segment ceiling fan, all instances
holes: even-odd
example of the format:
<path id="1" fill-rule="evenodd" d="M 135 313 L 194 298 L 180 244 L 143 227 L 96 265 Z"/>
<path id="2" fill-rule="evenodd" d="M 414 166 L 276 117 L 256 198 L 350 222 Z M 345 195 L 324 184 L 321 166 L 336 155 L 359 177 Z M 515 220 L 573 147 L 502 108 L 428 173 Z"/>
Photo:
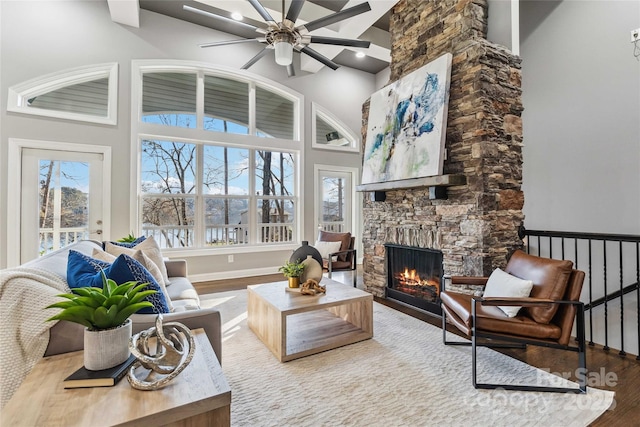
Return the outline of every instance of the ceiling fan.
<path id="1" fill-rule="evenodd" d="M 357 5 L 301 25 L 294 25 L 306 0 L 292 0 L 285 17 L 285 2 L 282 0 L 282 20 L 277 23 L 258 0 L 247 0 L 266 22 L 266 27 L 258 27 L 187 5 L 183 5 L 184 10 L 196 13 L 254 30 L 261 35 L 255 38 L 241 39 L 199 44 L 201 48 L 249 42 L 257 42 L 266 44 L 265 48 L 243 65 L 241 69 L 248 69 L 271 50 L 274 50 L 276 63 L 287 67 L 287 72 L 290 77 L 296 74 L 292 63 L 294 50 L 306 54 L 334 70 L 340 67 L 334 62 L 310 47 L 311 43 L 367 48 L 371 45 L 369 41 L 318 36 L 308 34 L 314 30 L 330 25 L 371 10 L 368 2 Z"/>

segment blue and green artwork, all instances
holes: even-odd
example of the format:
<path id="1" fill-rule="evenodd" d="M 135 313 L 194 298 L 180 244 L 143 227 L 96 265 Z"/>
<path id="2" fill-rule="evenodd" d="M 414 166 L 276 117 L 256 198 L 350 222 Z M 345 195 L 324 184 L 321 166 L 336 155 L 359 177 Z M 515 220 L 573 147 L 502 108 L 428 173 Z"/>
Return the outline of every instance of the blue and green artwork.
<path id="1" fill-rule="evenodd" d="M 442 175 L 452 56 L 449 52 L 375 93 L 371 97 L 364 157 L 362 183 L 375 183 L 439 175 Z"/>

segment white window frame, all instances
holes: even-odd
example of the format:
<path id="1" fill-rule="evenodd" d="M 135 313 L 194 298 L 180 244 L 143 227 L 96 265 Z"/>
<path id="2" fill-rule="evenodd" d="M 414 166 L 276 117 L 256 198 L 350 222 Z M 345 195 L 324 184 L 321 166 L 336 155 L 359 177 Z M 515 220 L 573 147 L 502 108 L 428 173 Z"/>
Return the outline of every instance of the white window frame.
<path id="1" fill-rule="evenodd" d="M 360 138 L 347 126 L 343 123 L 325 108 L 314 102 L 311 103 L 311 129 L 312 147 L 318 149 L 347 152 L 360 152 Z M 318 142 L 316 136 L 317 132 L 317 118 L 319 117 L 333 127 L 349 141 L 349 145 L 337 146 Z"/>
<path id="2" fill-rule="evenodd" d="M 171 140 L 183 142 L 201 144 L 209 143 L 234 147 L 277 152 L 284 151 L 294 154 L 295 167 L 294 172 L 295 238 L 292 243 L 284 243 L 233 245 L 217 247 L 203 247 L 162 249 L 173 256 L 194 256 L 210 254 L 226 254 L 271 251 L 275 248 L 282 250 L 298 248 L 304 228 L 303 207 L 304 201 L 301 192 L 303 185 L 303 177 L 301 163 L 304 158 L 304 145 L 301 138 L 304 133 L 304 96 L 282 85 L 246 71 L 194 61 L 166 60 L 133 60 L 132 65 L 132 73 L 131 84 L 132 88 L 131 105 L 132 118 L 131 129 L 131 193 L 130 229 L 140 233 L 142 216 L 140 170 L 141 154 L 141 140 L 146 139 Z M 142 122 L 142 83 L 143 73 L 155 73 L 169 72 L 198 73 L 198 89 L 196 103 L 197 128 L 183 128 Z M 216 132 L 203 129 L 204 99 L 201 88 L 205 74 L 246 82 L 249 86 L 249 135 Z M 269 90 L 293 102 L 294 112 L 293 139 L 269 138 L 255 136 L 255 91 L 256 85 Z M 255 228 L 256 221 L 252 220 L 249 225 Z"/>
<path id="3" fill-rule="evenodd" d="M 8 89 L 7 110 L 12 112 L 79 121 L 112 125 L 117 125 L 118 63 L 107 63 L 69 69 L 38 77 L 13 86 Z M 39 108 L 28 105 L 28 100 L 35 96 L 48 93 L 66 87 L 96 80 L 108 77 L 108 103 L 106 116 L 100 116 Z"/>

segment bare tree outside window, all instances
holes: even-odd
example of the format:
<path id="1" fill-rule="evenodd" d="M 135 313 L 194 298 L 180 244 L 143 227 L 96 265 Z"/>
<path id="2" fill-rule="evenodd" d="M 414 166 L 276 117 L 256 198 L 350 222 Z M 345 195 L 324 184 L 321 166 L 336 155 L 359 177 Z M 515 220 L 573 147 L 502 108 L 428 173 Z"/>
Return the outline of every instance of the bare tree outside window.
<path id="1" fill-rule="evenodd" d="M 194 211 L 193 198 L 184 196 L 195 193 L 196 144 L 162 141 L 144 140 L 142 144 L 143 162 L 143 174 L 142 189 L 143 193 L 149 193 L 166 195 L 175 193 L 176 197 L 149 197 L 144 199 L 142 214 L 143 225 L 154 225 L 163 238 L 163 242 L 166 247 L 173 247 L 177 245 L 183 247 L 190 246 L 193 239 Z M 175 226 L 173 228 L 164 226 Z"/>

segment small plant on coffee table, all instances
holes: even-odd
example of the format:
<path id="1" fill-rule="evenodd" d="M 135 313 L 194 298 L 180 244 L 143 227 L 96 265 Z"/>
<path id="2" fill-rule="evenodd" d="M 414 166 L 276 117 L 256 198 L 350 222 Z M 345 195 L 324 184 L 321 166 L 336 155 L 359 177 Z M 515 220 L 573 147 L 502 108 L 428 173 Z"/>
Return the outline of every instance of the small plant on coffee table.
<path id="1" fill-rule="evenodd" d="M 305 266 L 299 259 L 295 261 L 287 261 L 284 265 L 279 268 L 279 271 L 283 273 L 283 275 L 289 279 L 289 287 L 294 288 L 299 288 L 299 279 L 302 274 L 304 270 Z"/>
<path id="2" fill-rule="evenodd" d="M 287 261 L 284 265 L 279 268 L 279 271 L 282 272 L 285 277 L 300 277 L 304 270 L 305 265 L 299 260 L 294 261 Z"/>

